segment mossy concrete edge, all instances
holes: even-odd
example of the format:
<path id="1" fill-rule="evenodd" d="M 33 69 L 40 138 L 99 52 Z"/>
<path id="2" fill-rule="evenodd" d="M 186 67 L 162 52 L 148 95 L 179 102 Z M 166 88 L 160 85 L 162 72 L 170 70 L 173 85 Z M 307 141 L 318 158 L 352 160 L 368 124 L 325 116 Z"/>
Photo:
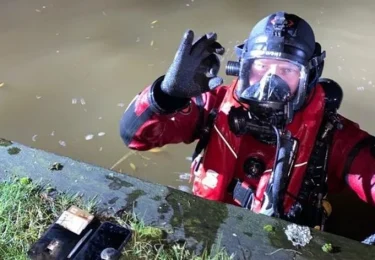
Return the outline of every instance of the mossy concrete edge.
<path id="1" fill-rule="evenodd" d="M 96 197 L 99 202 L 99 209 L 111 215 L 123 210 L 132 211 L 142 218 L 146 224 L 162 228 L 169 231 L 168 238 L 172 241 L 185 242 L 192 248 L 199 252 L 205 245 L 219 244 L 226 249 L 229 254 L 234 253 L 237 259 L 375 259 L 375 247 L 363 245 L 359 242 L 327 233 L 312 230 L 313 239 L 306 247 L 299 249 L 293 247 L 286 237 L 283 230 L 289 223 L 276 219 L 253 213 L 241 208 L 212 201 L 205 200 L 175 189 L 146 181 L 124 174 L 31 147 L 15 142 L 0 139 L 0 159 L 1 179 L 6 179 L 13 175 L 30 178 L 34 181 L 52 185 L 61 191 L 73 193 L 79 192 L 86 198 Z M 334 254 L 325 253 L 321 248 L 325 243 L 330 243 L 341 250 Z M 275 228 L 275 232 L 267 232 L 263 227 L 267 225 L 271 225 Z M 57 163 L 64 167 L 50 167 Z M 277 250 L 281 248 L 293 250 Z"/>

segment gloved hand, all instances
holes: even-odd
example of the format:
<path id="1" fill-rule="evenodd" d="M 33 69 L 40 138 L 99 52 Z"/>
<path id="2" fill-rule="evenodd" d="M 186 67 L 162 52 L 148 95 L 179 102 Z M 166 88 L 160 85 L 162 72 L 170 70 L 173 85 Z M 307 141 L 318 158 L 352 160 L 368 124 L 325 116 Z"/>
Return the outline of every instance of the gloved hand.
<path id="1" fill-rule="evenodd" d="M 220 61 L 217 55 L 223 55 L 225 51 L 221 44 L 217 42 L 217 33 L 209 33 L 203 36 L 194 43 L 194 33 L 191 29 L 185 32 L 185 33 L 172 63 L 167 72 L 161 84 L 161 90 L 165 93 L 173 97 L 184 98 L 189 98 L 197 96 L 205 92 L 207 92 L 217 87 L 223 83 L 223 78 L 216 76 L 220 68 Z"/>

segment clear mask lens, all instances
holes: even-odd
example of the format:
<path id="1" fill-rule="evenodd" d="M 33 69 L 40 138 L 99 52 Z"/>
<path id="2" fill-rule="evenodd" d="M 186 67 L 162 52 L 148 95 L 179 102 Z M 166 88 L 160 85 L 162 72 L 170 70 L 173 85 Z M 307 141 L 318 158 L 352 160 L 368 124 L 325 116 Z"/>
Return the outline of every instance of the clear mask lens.
<path id="1" fill-rule="evenodd" d="M 297 99 L 298 101 L 301 91 L 305 91 L 306 76 L 306 68 L 299 64 L 283 59 L 263 59 L 254 59 L 242 60 L 239 75 L 239 84 L 237 92 L 242 101 L 273 102 L 285 103 L 292 100 Z"/>

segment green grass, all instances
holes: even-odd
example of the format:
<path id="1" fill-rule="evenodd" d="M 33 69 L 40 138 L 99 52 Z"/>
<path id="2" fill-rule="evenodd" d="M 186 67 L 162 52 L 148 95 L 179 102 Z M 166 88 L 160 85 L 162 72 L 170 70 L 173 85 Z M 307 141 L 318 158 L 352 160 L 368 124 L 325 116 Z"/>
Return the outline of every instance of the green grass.
<path id="1" fill-rule="evenodd" d="M 30 246 L 42 235 L 49 225 L 57 219 L 63 211 L 72 205 L 75 205 L 90 212 L 95 214 L 95 200 L 85 201 L 78 195 L 71 195 L 56 193 L 54 197 L 44 195 L 51 191 L 51 188 L 41 186 L 32 182 L 26 178 L 13 178 L 0 184 L 0 259 L 27 259 L 27 252 Z M 217 246 L 212 248 L 209 254 L 207 249 L 199 256 L 193 255 L 190 251 L 186 249 L 185 244 L 169 244 L 165 239 L 165 231 L 155 227 L 147 226 L 135 214 L 124 214 L 121 216 L 109 219 L 110 220 L 129 227 L 133 230 L 133 236 L 131 241 L 126 246 L 123 252 L 122 259 L 155 259 L 168 260 L 172 259 L 181 260 L 189 259 L 200 260 L 221 260 L 232 259 L 233 257 L 228 256 L 224 250 Z"/>

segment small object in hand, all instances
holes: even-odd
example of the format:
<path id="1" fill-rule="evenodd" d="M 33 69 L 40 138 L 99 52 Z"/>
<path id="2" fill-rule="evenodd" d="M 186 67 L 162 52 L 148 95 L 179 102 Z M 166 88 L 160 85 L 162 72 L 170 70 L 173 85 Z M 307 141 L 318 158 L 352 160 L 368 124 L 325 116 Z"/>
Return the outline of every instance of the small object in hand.
<path id="1" fill-rule="evenodd" d="M 54 162 L 50 168 L 50 170 L 53 170 L 51 171 L 56 170 L 62 170 L 63 169 L 63 165 L 61 163 L 55 162 Z"/>
<path id="2" fill-rule="evenodd" d="M 119 251 L 113 248 L 108 248 L 104 249 L 101 253 L 101 259 L 106 260 L 113 260 L 118 259 L 119 255 L 120 257 Z"/>

